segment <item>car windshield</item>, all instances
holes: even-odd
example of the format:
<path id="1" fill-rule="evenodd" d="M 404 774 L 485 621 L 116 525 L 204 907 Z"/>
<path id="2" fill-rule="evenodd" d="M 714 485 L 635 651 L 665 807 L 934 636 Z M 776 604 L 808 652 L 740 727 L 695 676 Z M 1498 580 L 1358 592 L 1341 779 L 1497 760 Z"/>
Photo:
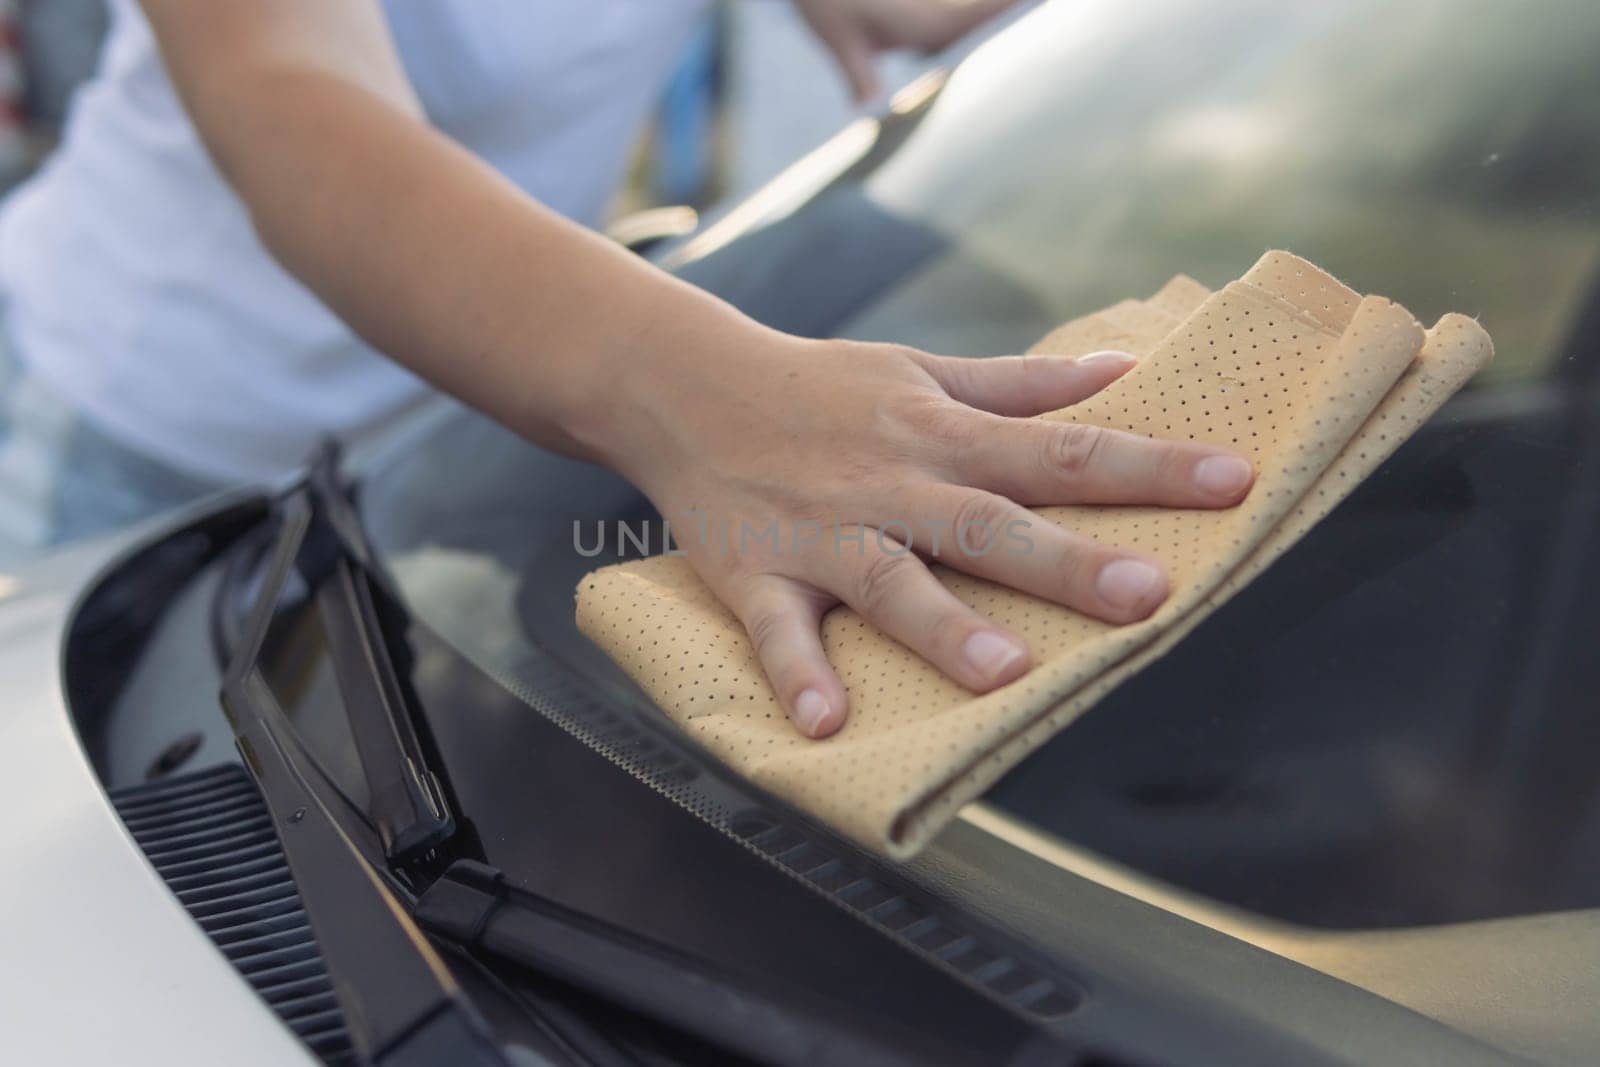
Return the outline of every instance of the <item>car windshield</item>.
<path id="1" fill-rule="evenodd" d="M 1009 775 L 985 801 L 1019 827 L 1205 897 L 1288 923 L 1342 929 L 1432 924 L 1600 905 L 1600 822 L 1593 603 L 1600 602 L 1600 430 L 1594 382 L 1600 358 L 1600 6 L 1583 0 L 1527 6 L 1488 0 L 1298 4 L 1180 0 L 1143 4 L 1074 0 L 1033 11 L 978 49 L 946 79 L 931 77 L 901 95 L 888 119 L 862 120 L 772 186 L 666 255 L 665 264 L 771 324 L 801 333 L 903 342 L 941 353 L 977 356 L 1020 351 L 1061 321 L 1127 297 L 1149 295 L 1180 270 L 1214 287 L 1242 273 L 1266 248 L 1290 248 L 1362 289 L 1395 297 L 1427 322 L 1448 309 L 1478 316 L 1497 340 L 1497 362 L 1301 544 L 1164 659 L 1129 682 Z M 573 626 L 573 595 L 580 576 L 605 562 L 574 551 L 573 524 L 646 517 L 649 505 L 613 475 L 541 452 L 467 411 L 444 406 L 374 463 L 360 499 L 373 541 L 416 615 L 508 686 L 555 661 L 609 699 L 644 706 L 644 698 Z"/>

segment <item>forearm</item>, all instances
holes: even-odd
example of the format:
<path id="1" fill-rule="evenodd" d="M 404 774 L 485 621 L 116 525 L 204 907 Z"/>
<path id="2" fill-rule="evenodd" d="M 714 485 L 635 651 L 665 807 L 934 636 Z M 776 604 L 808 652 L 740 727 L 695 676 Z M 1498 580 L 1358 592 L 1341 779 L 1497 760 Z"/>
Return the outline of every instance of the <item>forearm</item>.
<path id="1" fill-rule="evenodd" d="M 339 73 L 267 66 L 253 73 L 235 73 L 194 106 L 213 153 L 246 203 L 265 246 L 367 341 L 421 376 L 530 438 L 562 450 L 605 459 L 606 418 L 619 381 L 643 362 L 692 351 L 707 356 L 738 350 L 766 332 L 727 305 L 665 274 L 610 242 L 544 208 L 415 115 Z M 207 122 L 207 111 L 226 118 Z"/>

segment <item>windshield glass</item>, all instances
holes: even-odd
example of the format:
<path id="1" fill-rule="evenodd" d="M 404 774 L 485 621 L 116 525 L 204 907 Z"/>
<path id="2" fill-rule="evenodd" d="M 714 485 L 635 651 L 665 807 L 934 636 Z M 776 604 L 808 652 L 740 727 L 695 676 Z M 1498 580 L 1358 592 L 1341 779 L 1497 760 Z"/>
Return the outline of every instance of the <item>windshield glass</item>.
<path id="1" fill-rule="evenodd" d="M 1479 316 L 1497 341 L 1497 362 L 1297 548 L 1172 652 L 1019 767 L 987 799 L 1028 826 L 1200 894 L 1280 921 L 1341 930 L 1440 923 L 1600 905 L 1600 778 L 1593 773 L 1600 674 L 1589 607 L 1600 597 L 1600 429 L 1594 384 L 1600 347 L 1600 6 L 1580 0 L 1527 7 L 1494 0 L 1300 5 L 1175 0 L 1146 4 L 1080 2 L 1046 5 L 984 45 L 944 83 L 929 83 L 879 129 L 861 125 L 810 161 L 838 175 L 779 185 L 667 258 L 677 271 L 774 325 L 797 332 L 902 342 L 953 355 L 1019 352 L 1061 321 L 1127 297 L 1148 295 L 1180 270 L 1214 287 L 1242 273 L 1266 247 L 1286 247 L 1366 290 L 1395 297 L 1427 321 L 1450 309 Z M 474 660 L 510 682 L 555 662 L 616 701 L 644 704 L 642 695 L 573 628 L 573 591 L 584 572 L 615 560 L 576 552 L 572 524 L 645 517 L 649 505 L 610 474 L 545 454 L 459 408 L 447 408 L 387 454 L 364 484 L 362 504 L 372 537 L 416 613 Z"/>

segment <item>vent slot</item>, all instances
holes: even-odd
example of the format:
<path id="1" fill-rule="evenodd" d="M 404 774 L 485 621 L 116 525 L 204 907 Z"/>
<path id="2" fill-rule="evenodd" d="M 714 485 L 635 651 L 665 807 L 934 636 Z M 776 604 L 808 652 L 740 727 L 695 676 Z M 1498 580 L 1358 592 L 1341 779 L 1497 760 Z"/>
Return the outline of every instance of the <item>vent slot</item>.
<path id="1" fill-rule="evenodd" d="M 357 1062 L 345 1021 L 274 829 L 268 807 L 241 765 L 225 765 L 113 791 L 110 797 L 121 818 L 158 873 L 211 940 L 284 1023 L 325 1063 L 340 1065 Z"/>

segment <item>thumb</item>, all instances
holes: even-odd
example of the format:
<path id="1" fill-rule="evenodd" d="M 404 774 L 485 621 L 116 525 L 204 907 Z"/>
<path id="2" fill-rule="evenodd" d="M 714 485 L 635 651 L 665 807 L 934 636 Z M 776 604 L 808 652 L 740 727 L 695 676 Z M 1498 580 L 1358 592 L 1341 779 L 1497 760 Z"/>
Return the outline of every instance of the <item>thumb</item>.
<path id="1" fill-rule="evenodd" d="M 918 354 L 918 362 L 954 400 L 1002 416 L 1022 417 L 1033 416 L 1076 404 L 1111 384 L 1137 364 L 1136 356 L 1120 351 L 1099 351 L 1076 359 L 1048 356 L 1006 357 L 976 359 Z"/>

